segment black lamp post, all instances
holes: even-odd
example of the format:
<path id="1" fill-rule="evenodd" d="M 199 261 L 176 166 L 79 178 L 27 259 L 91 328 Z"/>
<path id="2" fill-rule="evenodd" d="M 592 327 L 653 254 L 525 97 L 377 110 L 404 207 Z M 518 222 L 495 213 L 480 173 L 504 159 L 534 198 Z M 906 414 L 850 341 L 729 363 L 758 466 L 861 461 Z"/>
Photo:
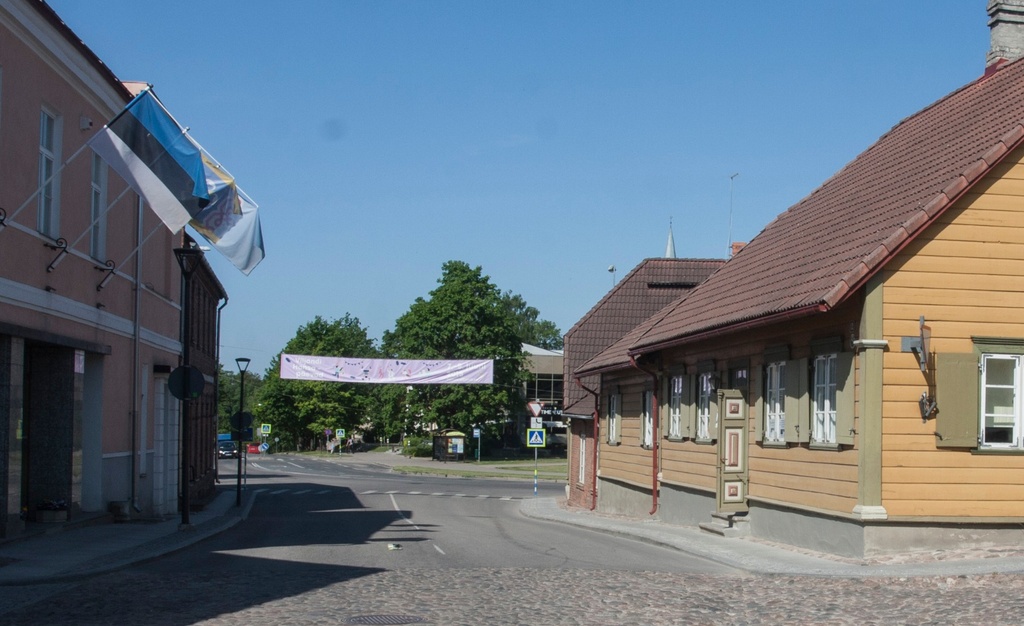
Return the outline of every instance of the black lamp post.
<path id="1" fill-rule="evenodd" d="M 250 363 L 250 359 L 245 357 L 240 357 L 235 359 L 240 373 L 240 391 L 239 412 L 236 437 L 238 458 L 237 465 L 236 507 L 241 507 L 242 461 L 242 429 L 246 428 L 244 414 L 244 382 L 245 374 Z"/>
<path id="2" fill-rule="evenodd" d="M 184 397 L 181 410 L 182 418 L 180 455 L 181 471 L 181 524 L 187 527 L 190 523 L 190 466 L 190 441 L 191 433 L 190 412 L 189 408 L 192 397 L 191 376 L 187 374 L 184 378 Z M 194 247 L 174 248 L 174 253 L 182 272 L 183 284 L 182 300 L 183 340 L 183 365 L 186 369 L 190 367 L 190 345 L 191 339 L 190 316 L 191 277 L 199 266 L 204 253 L 198 248 Z"/>

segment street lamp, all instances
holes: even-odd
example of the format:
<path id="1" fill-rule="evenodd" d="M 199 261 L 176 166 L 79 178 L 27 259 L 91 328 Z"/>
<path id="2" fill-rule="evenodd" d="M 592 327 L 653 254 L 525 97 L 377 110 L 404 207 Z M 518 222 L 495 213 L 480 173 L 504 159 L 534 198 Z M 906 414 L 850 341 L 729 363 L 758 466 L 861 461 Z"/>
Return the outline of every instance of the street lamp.
<path id="1" fill-rule="evenodd" d="M 199 266 L 203 255 L 202 251 L 195 247 L 174 248 L 174 253 L 182 272 L 183 282 L 182 303 L 183 337 L 183 367 L 190 368 L 190 346 L 191 338 L 190 313 L 191 277 Z M 184 390 L 182 404 L 182 418 L 180 455 L 181 459 L 181 525 L 186 526 L 190 525 L 190 474 L 189 470 L 191 426 L 190 422 L 191 376 L 187 374 L 184 378 Z"/>
<path id="2" fill-rule="evenodd" d="M 242 460 L 242 429 L 246 428 L 244 416 L 244 382 L 245 374 L 250 363 L 250 358 L 243 357 L 235 358 L 240 374 L 240 389 L 239 412 L 238 420 L 235 426 L 237 429 L 236 440 L 237 450 L 237 475 L 236 498 L 236 507 L 241 507 L 241 502 Z"/>

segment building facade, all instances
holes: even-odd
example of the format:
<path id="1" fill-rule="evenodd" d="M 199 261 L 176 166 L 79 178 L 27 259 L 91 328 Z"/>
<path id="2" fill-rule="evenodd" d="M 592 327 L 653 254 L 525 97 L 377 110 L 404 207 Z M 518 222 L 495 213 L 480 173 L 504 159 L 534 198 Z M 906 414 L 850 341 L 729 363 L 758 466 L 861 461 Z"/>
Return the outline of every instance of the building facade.
<path id="1" fill-rule="evenodd" d="M 576 370 L 576 374 L 602 377 L 599 510 L 636 515 L 655 514 L 665 520 L 727 534 L 745 534 L 851 557 L 896 551 L 970 545 L 1021 545 L 1024 519 L 1024 327 L 1024 126 L 1024 62 L 995 54 L 983 76 L 899 123 L 817 190 L 779 216 L 703 284 Z M 990 2 L 994 50 L 1014 28 L 1021 44 L 1020 2 Z"/>
<path id="2" fill-rule="evenodd" d="M 171 515 L 179 509 L 179 401 L 168 392 L 168 377 L 181 359 L 181 275 L 172 250 L 179 242 L 138 198 L 84 143 L 126 105 L 133 95 L 44 2 L 33 0 L 0 1 L 0 219 L 0 448 L 0 536 L 16 536 L 32 523 L 73 519 L 82 514 L 107 511 L 112 502 L 143 515 Z"/>
<path id="3" fill-rule="evenodd" d="M 674 255 L 674 242 L 670 232 L 665 258 L 650 258 L 643 261 L 620 281 L 566 333 L 564 338 L 565 418 L 570 422 L 570 462 L 568 498 L 571 505 L 591 508 L 596 505 L 597 432 L 594 416 L 599 413 L 598 401 L 602 387 L 600 376 L 575 376 L 574 372 L 589 360 L 616 342 L 652 314 L 675 301 L 708 277 L 726 261 L 715 259 L 677 259 L 668 255 Z"/>

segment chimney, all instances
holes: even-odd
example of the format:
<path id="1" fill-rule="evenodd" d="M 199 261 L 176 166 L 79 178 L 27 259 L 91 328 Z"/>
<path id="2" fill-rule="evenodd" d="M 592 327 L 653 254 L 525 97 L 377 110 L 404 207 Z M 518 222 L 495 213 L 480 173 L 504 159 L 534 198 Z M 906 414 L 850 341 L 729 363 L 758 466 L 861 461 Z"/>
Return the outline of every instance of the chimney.
<path id="1" fill-rule="evenodd" d="M 990 33 L 990 49 L 987 55 L 986 64 L 986 70 L 994 69 L 1003 61 L 1007 62 L 1016 60 L 1024 55 L 1024 0 L 988 0 L 987 11 L 990 17 L 989 21 Z"/>
<path id="2" fill-rule="evenodd" d="M 735 256 L 746 244 L 745 242 L 733 242 L 731 245 L 731 256 Z"/>

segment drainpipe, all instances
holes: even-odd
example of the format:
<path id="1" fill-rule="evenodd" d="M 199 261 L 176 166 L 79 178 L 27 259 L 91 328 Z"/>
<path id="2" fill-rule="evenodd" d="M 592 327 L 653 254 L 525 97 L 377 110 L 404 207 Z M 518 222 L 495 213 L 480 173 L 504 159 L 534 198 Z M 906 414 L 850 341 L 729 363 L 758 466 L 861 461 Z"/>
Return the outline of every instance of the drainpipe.
<path id="1" fill-rule="evenodd" d="M 573 378 L 579 387 L 594 397 L 595 407 L 593 413 L 593 419 L 592 436 L 594 451 L 592 458 L 591 487 L 591 497 L 590 511 L 596 510 L 597 500 L 597 478 L 599 443 L 599 419 L 600 397 L 599 393 L 586 387 L 578 376 Z"/>
<path id="2" fill-rule="evenodd" d="M 656 373 L 645 370 L 638 364 L 635 356 L 630 356 L 629 359 L 632 366 L 638 370 L 650 376 L 653 382 L 652 397 L 652 508 L 649 514 L 653 515 L 657 512 L 658 506 L 658 482 L 659 466 L 658 462 L 659 446 L 659 440 L 658 433 L 660 432 L 659 417 L 658 386 L 658 379 Z"/>
<path id="3" fill-rule="evenodd" d="M 141 278 L 142 264 L 142 251 L 144 207 L 142 198 L 137 199 L 137 245 L 135 254 L 133 324 L 133 360 L 131 428 L 130 498 L 131 506 L 137 511 L 141 510 L 138 504 L 138 482 L 139 458 L 140 452 L 145 450 L 145 442 L 139 442 L 139 422 L 142 409 L 140 405 L 139 397 L 141 390 L 140 378 L 141 356 L 141 320 L 142 282 Z"/>

